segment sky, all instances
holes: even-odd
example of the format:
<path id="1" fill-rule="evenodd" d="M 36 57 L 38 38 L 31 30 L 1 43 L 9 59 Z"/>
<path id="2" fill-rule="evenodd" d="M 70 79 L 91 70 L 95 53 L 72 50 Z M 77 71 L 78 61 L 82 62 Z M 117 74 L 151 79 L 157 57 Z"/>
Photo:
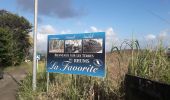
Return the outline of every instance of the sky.
<path id="1" fill-rule="evenodd" d="M 93 32 L 97 32 L 102 31 L 106 32 L 106 51 L 109 51 L 112 45 L 118 45 L 122 41 L 126 39 L 132 39 L 132 33 L 134 38 L 139 40 L 143 45 L 151 41 L 152 42 L 160 39 L 164 39 L 165 44 L 169 44 L 170 42 L 170 0 L 39 0 L 38 13 L 38 35 L 37 33 L 38 49 L 40 51 L 44 51 L 47 47 L 43 44 L 47 44 L 47 38 L 46 38 L 48 34 L 59 34 Z M 34 0 L 0 0 L 0 9 L 4 9 L 11 12 L 20 15 L 18 16 L 23 16 L 34 25 L 33 20 L 34 22 Z M 34 33 L 29 33 L 32 34 Z"/>

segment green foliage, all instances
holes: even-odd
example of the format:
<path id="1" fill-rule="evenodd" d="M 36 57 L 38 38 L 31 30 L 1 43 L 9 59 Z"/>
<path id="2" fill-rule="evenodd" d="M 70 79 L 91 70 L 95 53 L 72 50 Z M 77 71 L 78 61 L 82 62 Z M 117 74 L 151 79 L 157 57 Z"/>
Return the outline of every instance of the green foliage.
<path id="1" fill-rule="evenodd" d="M 37 74 L 37 87 L 36 91 L 33 91 L 32 86 L 32 75 L 30 72 L 27 76 L 22 82 L 19 88 L 18 95 L 17 93 L 17 98 L 20 100 L 36 100 L 37 97 L 46 91 L 46 72 L 41 72 Z"/>
<path id="2" fill-rule="evenodd" d="M 124 53 L 125 52 L 128 56 L 130 59 L 128 67 L 128 72 L 126 73 L 133 75 L 138 76 L 149 79 L 153 80 L 170 84 L 170 61 L 168 57 L 165 52 L 165 47 L 164 49 L 162 40 L 159 40 L 157 45 L 153 47 L 152 46 L 145 48 L 141 49 L 138 41 L 133 39 L 131 40 L 124 40 L 119 49 L 119 47 L 112 47 L 111 52 L 118 52 L 116 53 L 120 56 L 117 57 L 119 63 L 120 63 L 125 59 L 127 59 Z M 118 65 L 122 66 L 121 64 Z"/>
<path id="3" fill-rule="evenodd" d="M 0 37 L 1 35 L 0 40 L 0 66 L 9 65 L 13 64 L 12 63 L 12 59 L 11 59 L 13 55 L 11 51 L 12 51 L 12 42 L 14 42 L 10 40 L 12 40 L 12 36 L 11 31 L 7 28 L 1 28 L 0 26 Z"/>
<path id="4" fill-rule="evenodd" d="M 153 80 L 170 84 L 170 61 L 169 61 L 167 56 L 166 55 L 165 50 L 160 42 L 155 48 L 151 47 L 146 49 L 138 50 L 132 55 L 133 59 L 131 59 L 131 61 L 129 65 L 129 74 L 130 74 Z M 134 52 L 133 50 L 132 52 Z M 151 49 L 152 48 L 154 49 Z"/>
<path id="5" fill-rule="evenodd" d="M 21 63 L 25 58 L 28 55 L 29 51 L 29 47 L 31 46 L 29 38 L 30 38 L 28 34 L 31 30 L 32 26 L 31 25 L 25 18 L 21 16 L 21 17 L 15 14 L 13 14 L 9 12 L 4 10 L 0 10 L 0 29 L 1 27 L 0 33 L 3 34 L 4 37 L 0 37 L 0 40 L 6 39 L 10 45 L 11 46 L 5 45 L 1 45 L 1 48 L 5 50 L 10 52 L 8 54 L 1 52 L 0 55 L 5 55 L 7 59 L 6 60 L 7 62 L 5 63 L 1 61 L 0 60 L 1 65 L 7 65 L 5 66 L 12 65 L 17 65 Z M 10 50 L 10 51 L 8 50 L 9 48 Z M 10 63 L 7 63 L 8 62 Z"/>
<path id="6" fill-rule="evenodd" d="M 161 40 L 159 40 L 157 46 L 153 47 L 149 47 L 147 48 L 141 49 L 138 41 L 132 39 L 132 41 L 126 40 L 121 44 L 120 48 L 116 47 L 112 47 L 112 52 L 116 51 L 119 56 L 117 59 L 119 60 L 117 61 L 121 63 L 124 58 L 126 59 L 123 52 L 127 53 L 127 54 L 125 54 L 130 56 L 127 57 L 131 58 L 130 62 L 129 63 L 128 70 L 128 74 L 134 75 L 153 80 L 170 84 L 170 62 L 168 58 L 168 57 L 165 52 L 165 47 L 164 49 L 163 44 Z"/>

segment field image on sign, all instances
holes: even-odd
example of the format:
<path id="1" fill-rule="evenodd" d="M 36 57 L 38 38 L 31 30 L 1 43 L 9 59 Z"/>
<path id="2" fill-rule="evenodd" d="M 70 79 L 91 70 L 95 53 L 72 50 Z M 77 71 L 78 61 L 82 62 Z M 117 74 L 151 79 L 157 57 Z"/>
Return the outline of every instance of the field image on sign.
<path id="1" fill-rule="evenodd" d="M 86 53 L 102 53 L 102 39 L 84 39 L 83 42 L 83 52 Z"/>
<path id="2" fill-rule="evenodd" d="M 82 40 L 66 40 L 65 43 L 65 52 L 68 53 L 81 53 L 82 51 Z"/>
<path id="3" fill-rule="evenodd" d="M 64 51 L 64 40 L 51 39 L 49 42 L 49 52 L 52 53 L 63 53 Z"/>

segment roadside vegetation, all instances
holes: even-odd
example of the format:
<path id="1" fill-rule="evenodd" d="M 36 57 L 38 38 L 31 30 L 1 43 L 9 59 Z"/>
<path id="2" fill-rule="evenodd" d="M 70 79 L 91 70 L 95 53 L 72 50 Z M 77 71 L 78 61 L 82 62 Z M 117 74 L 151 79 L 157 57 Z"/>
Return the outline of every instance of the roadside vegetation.
<path id="1" fill-rule="evenodd" d="M 52 100 L 56 99 L 63 100 L 124 100 L 125 95 L 125 91 L 124 82 L 125 74 L 129 74 L 141 77 L 168 84 L 170 84 L 170 58 L 165 54 L 166 49 L 165 46 L 161 40 L 158 40 L 157 46 L 152 46 L 152 44 L 145 48 L 141 48 L 139 42 L 136 40 L 126 40 L 118 47 L 113 46 L 110 52 L 106 54 L 106 65 L 107 65 L 106 69 L 107 73 L 105 78 L 101 78 L 85 76 L 81 75 L 70 75 L 55 73 L 50 73 L 49 77 L 50 77 L 49 87 L 47 92 L 47 75 L 46 70 L 45 61 L 40 61 L 37 73 L 37 90 L 35 91 L 32 90 L 32 62 L 23 63 L 24 60 L 29 58 L 30 52 L 29 52 L 31 45 L 30 38 L 28 34 L 31 30 L 32 26 L 24 17 L 13 14 L 4 10 L 0 10 L 0 66 L 0 70 L 8 71 L 22 67 L 27 69 L 28 71 L 27 75 L 24 80 L 23 79 L 19 88 L 17 96 L 19 100 Z"/>
<path id="2" fill-rule="evenodd" d="M 124 95 L 124 90 L 121 85 L 123 85 L 123 81 L 120 77 L 119 75 L 115 76 L 117 73 L 114 73 L 115 72 L 114 70 L 120 71 L 118 66 L 116 66 L 118 68 L 114 68 L 115 66 L 109 66 L 112 67 L 112 71 L 113 73 L 108 73 L 106 78 L 103 79 L 95 77 L 91 77 L 79 75 L 70 75 L 54 73 L 50 73 L 50 78 L 49 89 L 47 93 L 46 83 L 47 84 L 46 74 L 44 67 L 46 66 L 39 66 L 40 70 L 42 67 L 44 70 L 42 70 L 38 72 L 37 77 L 37 90 L 35 91 L 32 90 L 32 74 L 30 73 L 23 81 L 18 93 L 18 99 L 21 100 L 31 100 L 35 99 L 46 100 L 52 100 L 56 99 L 65 100 L 79 100 L 77 99 L 86 100 L 90 100 L 97 99 L 104 100 L 102 99 L 108 100 L 112 100 L 109 98 L 113 98 L 113 100 L 122 100 Z M 112 62 L 111 59 L 116 61 L 116 58 L 115 60 L 113 56 L 107 63 L 109 63 L 108 64 Z M 106 54 L 109 55 L 111 54 Z"/>
<path id="3" fill-rule="evenodd" d="M 31 47 L 30 36 L 28 35 L 31 30 L 32 27 L 30 23 L 23 17 L 16 14 L 13 14 L 9 12 L 4 10 L 0 10 L 0 68 L 3 68 L 9 66 L 14 66 L 19 65 L 28 57 L 29 53 L 29 48 Z"/>
<path id="4" fill-rule="evenodd" d="M 41 62 L 39 69 L 42 70 L 38 72 L 37 83 L 37 89 L 34 93 L 32 90 L 32 75 L 31 73 L 26 77 L 21 86 L 18 93 L 18 98 L 22 100 L 22 99 L 27 100 L 33 99 L 46 100 L 60 99 L 61 100 L 124 100 L 125 92 L 124 84 L 124 80 L 125 74 L 130 74 L 141 77 L 146 78 L 160 82 L 164 82 L 165 83 L 170 84 L 170 61 L 165 52 L 165 49 L 162 43 L 159 41 L 156 47 L 145 48 L 141 49 L 139 44 L 137 40 L 133 41 L 125 40 L 120 47 L 113 47 L 110 53 L 107 53 L 106 56 L 107 73 L 106 78 L 100 79 L 102 78 L 84 76 L 80 75 L 70 75 L 55 73 L 50 73 L 50 78 L 49 89 L 47 93 L 46 82 L 47 78 L 46 77 L 45 67 L 45 63 Z"/>
<path id="5" fill-rule="evenodd" d="M 156 46 L 149 46 L 148 48 L 144 49 L 140 49 L 139 45 L 135 43 L 134 42 L 135 47 L 134 45 L 135 48 L 132 48 L 132 58 L 129 64 L 128 74 L 129 74 L 137 76 L 148 79 L 156 81 L 163 83 L 170 84 L 170 61 L 169 56 L 166 52 L 167 48 L 165 48 L 163 43 L 162 40 L 159 40 Z"/>

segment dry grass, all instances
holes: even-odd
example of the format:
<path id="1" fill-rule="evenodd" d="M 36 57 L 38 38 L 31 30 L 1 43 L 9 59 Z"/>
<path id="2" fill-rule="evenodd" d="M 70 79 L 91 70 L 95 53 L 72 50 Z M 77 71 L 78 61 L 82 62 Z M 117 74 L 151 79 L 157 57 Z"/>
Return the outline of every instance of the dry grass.
<path id="1" fill-rule="evenodd" d="M 96 98 L 97 97 L 101 98 L 105 98 L 106 100 L 110 100 L 114 99 L 121 100 L 124 95 L 124 93 L 123 89 L 121 90 L 119 90 L 123 87 L 121 87 L 124 77 L 125 73 L 127 72 L 128 64 L 130 60 L 131 53 L 127 53 L 127 51 L 122 51 L 124 57 L 122 59 L 117 52 L 109 53 L 106 54 L 106 67 L 107 65 L 106 71 L 107 75 L 105 79 L 98 78 L 79 75 L 75 75 L 55 74 L 51 74 L 51 81 L 48 93 L 47 94 L 41 93 L 40 93 L 38 97 L 41 98 L 51 100 L 51 99 L 62 100 L 68 99 L 71 100 L 81 99 L 82 100 L 92 100 Z"/>
<path id="2" fill-rule="evenodd" d="M 45 92 L 47 91 L 43 88 L 46 88 L 46 78 L 45 67 L 45 63 L 41 62 L 39 63 L 40 69 L 38 72 L 40 73 L 39 75 L 38 84 L 41 83 L 36 95 L 34 95 L 33 99 L 48 100 L 100 100 L 124 100 L 124 94 L 125 96 L 124 89 L 124 77 L 126 73 L 129 73 L 135 75 L 143 75 L 147 77 L 148 73 L 145 72 L 151 70 L 144 70 L 142 69 L 149 68 L 153 64 L 153 60 L 155 60 L 155 62 L 159 62 L 157 66 L 161 66 L 159 69 L 157 73 L 160 73 L 160 75 L 157 77 L 161 79 L 165 76 L 164 75 L 160 77 L 162 71 L 164 71 L 162 66 L 167 65 L 166 69 L 167 68 L 169 67 L 169 63 L 166 59 L 166 57 L 162 56 L 162 53 L 158 54 L 160 52 L 159 51 L 155 53 L 155 55 L 151 56 L 153 55 L 155 51 L 151 52 L 146 50 L 136 49 L 132 48 L 134 49 L 128 50 L 121 50 L 121 48 L 114 51 L 114 50 L 110 53 L 106 53 L 106 78 L 103 79 L 95 77 L 91 77 L 80 75 L 68 75 L 64 74 L 50 73 L 50 85 L 48 93 Z M 166 76 L 167 80 L 170 80 L 168 76 Z M 149 78 L 153 74 L 150 74 Z M 139 73 L 144 73 L 143 72 L 146 74 L 141 74 Z M 144 60 L 140 61 L 144 58 Z M 165 63 L 161 63 L 164 62 L 165 60 Z M 136 43 L 138 43 L 137 40 Z M 30 85 L 31 87 L 31 82 Z"/>
<path id="3" fill-rule="evenodd" d="M 106 53 L 106 64 L 107 68 L 106 69 L 107 75 L 105 79 L 98 78 L 94 77 L 90 77 L 81 75 L 69 75 L 63 74 L 51 73 L 50 78 L 50 85 L 48 93 L 45 92 L 47 91 L 43 89 L 39 89 L 36 94 L 32 98 L 40 100 L 88 100 L 97 100 L 95 99 L 104 100 L 124 100 L 124 88 L 123 84 L 124 76 L 128 71 L 128 67 L 132 59 L 132 51 L 130 50 L 123 50 L 119 52 L 121 53 L 121 57 L 117 51 L 110 53 Z M 46 88 L 46 77 L 42 75 L 46 75 L 47 74 L 42 74 L 39 78 L 44 85 L 39 85 L 43 87 L 40 88 Z M 38 72 L 42 73 L 46 69 L 42 67 L 46 65 L 44 64 L 46 63 L 40 62 L 40 65 L 41 71 Z M 133 55 L 137 55 L 137 53 L 134 49 Z M 43 80 L 40 79 L 42 78 Z"/>

